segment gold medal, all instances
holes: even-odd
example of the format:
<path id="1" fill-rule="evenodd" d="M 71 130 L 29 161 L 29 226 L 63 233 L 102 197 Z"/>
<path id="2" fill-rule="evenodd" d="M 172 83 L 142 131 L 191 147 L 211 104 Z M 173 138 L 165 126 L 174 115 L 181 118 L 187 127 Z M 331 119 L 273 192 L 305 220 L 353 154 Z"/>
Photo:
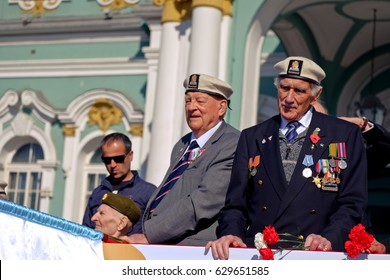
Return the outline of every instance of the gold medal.
<path id="1" fill-rule="evenodd" d="M 317 188 L 321 188 L 321 180 L 322 180 L 318 175 L 314 177 L 313 176 L 313 181 L 312 181 L 316 186 Z"/>

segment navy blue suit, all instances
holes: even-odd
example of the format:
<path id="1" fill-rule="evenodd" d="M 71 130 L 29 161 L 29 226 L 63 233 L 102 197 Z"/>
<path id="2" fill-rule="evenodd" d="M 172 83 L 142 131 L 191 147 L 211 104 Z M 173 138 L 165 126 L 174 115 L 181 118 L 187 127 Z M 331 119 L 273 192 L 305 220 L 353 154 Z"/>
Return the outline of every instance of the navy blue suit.
<path id="1" fill-rule="evenodd" d="M 262 231 L 265 226 L 273 225 L 278 233 L 288 233 L 296 235 L 302 235 L 306 238 L 311 233 L 322 235 L 332 243 L 332 249 L 336 251 L 344 251 L 344 243 L 348 238 L 348 234 L 351 228 L 362 221 L 362 217 L 367 201 L 367 169 L 365 149 L 361 133 L 358 126 L 336 118 L 319 113 L 313 110 L 313 116 L 309 127 L 293 174 L 289 185 L 287 184 L 281 158 L 279 139 L 280 116 L 278 115 L 262 123 L 249 128 L 242 131 L 236 151 L 230 183 L 224 208 L 221 210 L 217 232 L 218 237 L 231 234 L 240 237 L 248 246 L 253 247 L 255 234 Z M 329 191 L 316 187 L 312 177 L 306 178 L 301 174 L 305 167 L 302 163 L 306 154 L 312 154 L 314 163 L 311 167 L 314 177 L 316 173 L 315 164 L 319 159 L 329 159 L 328 144 L 346 142 L 346 160 L 348 167 L 340 171 L 338 191 Z M 321 138 L 312 151 L 310 136 L 316 128 L 320 129 L 318 134 Z M 248 163 L 259 155 L 260 161 L 256 168 L 256 172 L 250 174 Z"/>

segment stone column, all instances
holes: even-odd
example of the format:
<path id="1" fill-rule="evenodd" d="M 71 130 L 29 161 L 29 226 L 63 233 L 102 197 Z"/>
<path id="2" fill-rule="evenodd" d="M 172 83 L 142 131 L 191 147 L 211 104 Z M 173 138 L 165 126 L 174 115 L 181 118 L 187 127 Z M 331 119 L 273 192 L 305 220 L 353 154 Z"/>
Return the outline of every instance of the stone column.
<path id="1" fill-rule="evenodd" d="M 154 104 L 153 117 L 151 125 L 151 134 L 149 154 L 147 159 L 146 180 L 159 186 L 169 165 L 171 151 L 174 145 L 181 135 L 181 128 L 184 117 L 184 96 L 182 83 L 186 75 L 188 51 L 189 22 L 185 20 L 189 18 L 191 1 L 159 0 L 154 0 L 155 5 L 163 5 L 162 24 L 160 51 L 160 57 L 157 75 Z"/>

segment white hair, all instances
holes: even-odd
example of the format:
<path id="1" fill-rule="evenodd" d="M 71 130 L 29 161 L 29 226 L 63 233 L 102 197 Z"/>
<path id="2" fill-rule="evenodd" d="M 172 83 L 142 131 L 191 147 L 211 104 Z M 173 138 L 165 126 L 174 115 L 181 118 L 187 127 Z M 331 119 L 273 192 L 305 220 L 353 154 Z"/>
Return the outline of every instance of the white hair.
<path id="1" fill-rule="evenodd" d="M 322 86 L 314 84 L 309 82 L 311 87 L 312 95 L 315 96 L 316 96 L 321 89 L 322 89 Z M 280 83 L 280 77 L 275 77 L 274 81 L 274 86 L 275 84 L 276 88 L 278 88 Z"/>

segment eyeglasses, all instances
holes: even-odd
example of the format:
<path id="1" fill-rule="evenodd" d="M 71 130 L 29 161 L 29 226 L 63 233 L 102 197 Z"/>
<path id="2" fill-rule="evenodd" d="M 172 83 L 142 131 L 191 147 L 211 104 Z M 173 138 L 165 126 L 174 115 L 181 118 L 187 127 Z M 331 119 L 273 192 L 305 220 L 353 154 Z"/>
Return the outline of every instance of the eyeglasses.
<path id="1" fill-rule="evenodd" d="M 111 157 L 107 157 L 101 156 L 102 161 L 107 165 L 111 163 L 113 159 L 115 163 L 123 163 L 125 159 L 128 154 L 123 154 L 125 155 L 120 155 Z"/>

